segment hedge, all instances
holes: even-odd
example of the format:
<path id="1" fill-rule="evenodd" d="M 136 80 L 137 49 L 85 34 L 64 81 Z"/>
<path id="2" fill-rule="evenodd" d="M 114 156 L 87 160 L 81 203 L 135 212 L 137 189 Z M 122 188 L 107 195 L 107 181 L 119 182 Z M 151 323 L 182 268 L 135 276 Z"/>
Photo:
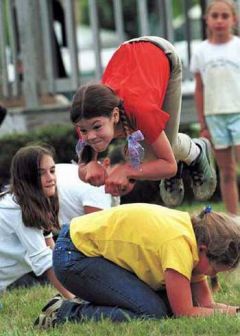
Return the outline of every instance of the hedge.
<path id="1" fill-rule="evenodd" d="M 33 143 L 37 143 L 42 142 L 52 145 L 56 152 L 55 162 L 70 163 L 72 159 L 76 160 L 75 149 L 76 141 L 76 135 L 72 126 L 70 125 L 60 125 L 53 125 L 45 127 L 39 128 L 37 130 L 24 133 L 17 133 L 5 136 L 0 138 L 0 187 L 5 183 L 9 182 L 10 172 L 10 166 L 12 158 L 19 148 L 28 144 Z"/>

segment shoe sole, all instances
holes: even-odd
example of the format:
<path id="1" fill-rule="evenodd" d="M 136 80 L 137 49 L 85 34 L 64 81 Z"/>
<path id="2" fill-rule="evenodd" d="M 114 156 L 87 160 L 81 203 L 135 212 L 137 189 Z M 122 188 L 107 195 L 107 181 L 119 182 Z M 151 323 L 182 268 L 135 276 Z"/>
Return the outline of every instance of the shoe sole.
<path id="1" fill-rule="evenodd" d="M 178 198 L 168 197 L 166 196 L 164 184 L 164 180 L 161 181 L 159 185 L 160 193 L 161 198 L 165 206 L 172 208 L 174 208 L 181 205 L 183 201 L 184 197 L 184 186 L 183 181 L 181 178 L 182 182 L 182 191 L 180 196 L 178 193 Z"/>
<path id="2" fill-rule="evenodd" d="M 164 179 L 162 180 L 161 181 L 159 185 L 160 196 L 165 206 L 172 208 L 174 208 L 181 205 L 183 201 L 184 197 L 185 191 L 184 185 L 182 177 L 183 167 L 183 162 L 179 162 L 177 172 L 175 176 L 179 181 L 178 187 L 180 188 L 181 185 L 181 189 L 177 195 L 177 197 L 172 196 L 168 191 L 166 192 Z"/>
<path id="3" fill-rule="evenodd" d="M 197 200 L 201 201 L 205 201 L 209 199 L 214 193 L 216 189 L 217 183 L 217 179 L 215 167 L 214 158 L 212 148 L 210 143 L 208 139 L 204 138 L 199 138 L 201 139 L 194 139 L 194 143 L 201 147 L 202 149 L 202 143 L 204 143 L 206 156 L 211 170 L 212 176 L 212 182 L 215 184 L 212 184 L 213 190 L 211 190 L 211 194 L 206 197 L 202 198 L 198 197 L 198 198 L 195 196 Z"/>

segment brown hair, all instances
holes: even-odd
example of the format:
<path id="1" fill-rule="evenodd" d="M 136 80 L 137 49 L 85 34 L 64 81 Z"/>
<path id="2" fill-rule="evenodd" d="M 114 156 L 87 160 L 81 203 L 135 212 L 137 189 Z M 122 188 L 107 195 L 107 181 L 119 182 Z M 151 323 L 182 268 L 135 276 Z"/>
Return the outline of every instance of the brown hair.
<path id="1" fill-rule="evenodd" d="M 203 210 L 199 215 L 191 217 L 192 222 L 198 246 L 203 245 L 207 245 L 207 256 L 209 260 L 215 262 L 216 264 L 220 264 L 228 266 L 231 268 L 235 268 L 238 264 L 240 260 L 240 218 L 236 216 L 232 216 L 219 212 L 212 212 L 206 213 Z"/>
<path id="2" fill-rule="evenodd" d="M 123 101 L 117 96 L 111 88 L 103 84 L 87 84 L 89 85 L 84 85 L 79 88 L 73 98 L 70 114 L 71 120 L 74 123 L 76 123 L 82 119 L 88 119 L 100 116 L 102 116 L 110 118 L 115 107 L 119 107 L 120 117 L 120 121 L 122 125 L 124 131 L 127 137 L 131 132 L 131 128 L 133 128 L 125 112 L 124 105 Z M 87 163 L 93 158 L 94 152 L 91 147 L 87 145 L 83 149 L 81 157 L 81 161 Z"/>
<path id="3" fill-rule="evenodd" d="M 113 148 L 108 151 L 107 157 L 108 157 L 110 161 L 110 165 L 113 165 L 111 166 L 121 163 L 126 163 L 126 160 L 125 149 L 123 145 L 113 145 Z"/>
<path id="4" fill-rule="evenodd" d="M 14 156 L 11 163 L 11 170 L 10 191 L 14 196 L 22 211 L 22 218 L 26 227 L 33 227 L 49 231 L 59 228 L 58 216 L 59 206 L 57 190 L 54 196 L 47 198 L 43 192 L 39 173 L 40 163 L 44 155 L 54 157 L 53 149 L 52 149 L 46 145 L 29 145 L 19 149 Z"/>
<path id="5" fill-rule="evenodd" d="M 205 16 L 205 20 L 206 19 L 210 11 L 215 4 L 221 2 L 219 3 L 224 3 L 230 7 L 231 11 L 233 16 L 237 19 L 238 16 L 237 11 L 236 5 L 234 1 L 232 0 L 213 0 L 209 2 L 206 8 Z M 208 37 L 211 37 L 211 33 L 208 28 L 207 31 Z M 233 33 L 237 33 L 237 28 L 236 26 Z"/>

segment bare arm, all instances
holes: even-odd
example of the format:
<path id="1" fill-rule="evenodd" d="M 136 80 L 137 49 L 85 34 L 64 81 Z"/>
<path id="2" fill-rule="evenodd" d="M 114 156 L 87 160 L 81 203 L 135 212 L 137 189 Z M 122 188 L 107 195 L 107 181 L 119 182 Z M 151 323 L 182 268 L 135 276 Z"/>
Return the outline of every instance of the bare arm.
<path id="1" fill-rule="evenodd" d="M 158 180 L 164 178 L 168 178 L 173 176 L 176 174 L 177 168 L 176 161 L 170 144 L 166 135 L 164 131 L 162 131 L 159 136 L 156 140 L 150 147 L 155 158 L 150 161 L 142 163 L 140 171 L 131 167 L 131 169 L 128 174 L 128 179 L 149 180 Z"/>
<path id="2" fill-rule="evenodd" d="M 74 295 L 64 288 L 61 284 L 56 277 L 54 272 L 52 268 L 50 268 L 45 272 L 48 278 L 48 279 L 51 283 L 65 298 L 70 299 L 74 297 Z M 50 238 L 45 238 L 46 245 L 53 249 L 55 245 L 55 243 L 52 237 Z"/>
<path id="3" fill-rule="evenodd" d="M 201 77 L 200 73 L 196 73 L 195 76 L 195 84 L 196 82 L 195 89 L 195 95 L 194 93 L 195 102 L 198 118 L 199 124 L 200 122 L 201 132 L 200 130 L 201 136 L 205 136 L 206 138 L 210 139 L 210 136 L 206 122 L 204 112 L 204 97 L 202 77 Z"/>
<path id="4" fill-rule="evenodd" d="M 196 73 L 195 76 L 195 93 L 194 95 L 197 113 L 198 115 L 198 119 L 202 130 L 203 129 L 206 127 L 204 112 L 204 101 L 203 88 L 203 84 L 202 79 L 200 73 Z"/>
<path id="5" fill-rule="evenodd" d="M 165 272 L 165 280 L 167 292 L 168 297 L 170 305 L 175 316 L 208 316 L 213 315 L 216 311 L 213 299 L 210 290 L 206 281 L 199 282 L 191 286 L 190 281 L 185 277 L 183 275 L 172 269 L 167 269 Z M 228 306 L 228 309 L 223 308 L 217 309 L 217 312 L 224 314 L 232 315 L 236 315 L 236 307 Z"/>
<path id="6" fill-rule="evenodd" d="M 54 272 L 52 268 L 50 268 L 45 272 L 48 278 L 51 283 L 65 298 L 70 299 L 74 298 L 75 296 L 61 285 L 61 284 L 56 277 Z"/>
<path id="7" fill-rule="evenodd" d="M 150 146 L 153 154 L 153 159 L 147 162 L 143 162 L 140 166 L 140 169 L 133 168 L 129 163 L 119 165 L 105 180 L 105 188 L 106 192 L 116 195 L 117 194 L 112 192 L 118 187 L 121 189 L 127 188 L 129 180 L 159 180 L 163 178 L 168 178 L 175 175 L 177 170 L 177 166 L 171 146 L 164 131 L 163 130 L 154 143 Z"/>
<path id="8" fill-rule="evenodd" d="M 84 206 L 84 214 L 89 214 L 97 211 L 101 211 L 103 209 L 99 208 L 90 206 Z"/>
<path id="9" fill-rule="evenodd" d="M 47 238 L 45 238 L 46 245 L 48 246 L 53 250 L 55 246 L 55 243 L 53 238 L 51 237 Z"/>
<path id="10" fill-rule="evenodd" d="M 238 306 L 233 306 L 222 303 L 218 303 L 214 302 L 214 300 L 212 296 L 211 289 L 210 290 L 207 280 L 192 284 L 192 292 L 193 298 L 195 305 L 199 306 L 212 308 L 216 311 L 217 310 L 222 310 L 223 313 L 229 311 L 235 312 L 236 314 L 236 308 L 237 310 Z"/>

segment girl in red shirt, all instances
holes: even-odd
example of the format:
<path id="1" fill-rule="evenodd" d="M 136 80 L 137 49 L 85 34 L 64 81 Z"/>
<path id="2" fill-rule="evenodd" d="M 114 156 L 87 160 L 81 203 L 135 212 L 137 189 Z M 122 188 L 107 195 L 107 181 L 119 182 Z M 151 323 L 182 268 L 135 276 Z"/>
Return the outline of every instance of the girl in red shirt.
<path id="1" fill-rule="evenodd" d="M 209 142 L 204 138 L 192 141 L 188 135 L 178 133 L 181 104 L 181 83 L 182 79 L 181 62 L 175 51 L 174 47 L 167 41 L 158 37 L 143 37 L 123 43 L 113 55 L 104 73 L 100 84 L 91 84 L 80 87 L 73 99 L 71 114 L 71 118 L 77 129 L 80 138 L 77 148 L 80 155 L 79 175 L 82 180 L 96 186 L 105 185 L 105 192 L 118 196 L 127 192 L 129 187 L 129 181 L 138 180 L 162 180 L 160 188 L 162 198 L 167 206 L 176 206 L 182 202 L 184 194 L 184 187 L 180 172 L 183 162 L 189 165 L 193 191 L 197 199 L 205 200 L 212 196 L 216 186 L 215 170 L 212 164 L 212 156 Z M 97 160 L 97 154 L 107 149 L 111 141 L 117 138 L 127 138 L 127 148 L 128 162 L 118 167 L 108 176 L 105 169 Z M 137 142 L 143 140 L 143 147 Z"/>

